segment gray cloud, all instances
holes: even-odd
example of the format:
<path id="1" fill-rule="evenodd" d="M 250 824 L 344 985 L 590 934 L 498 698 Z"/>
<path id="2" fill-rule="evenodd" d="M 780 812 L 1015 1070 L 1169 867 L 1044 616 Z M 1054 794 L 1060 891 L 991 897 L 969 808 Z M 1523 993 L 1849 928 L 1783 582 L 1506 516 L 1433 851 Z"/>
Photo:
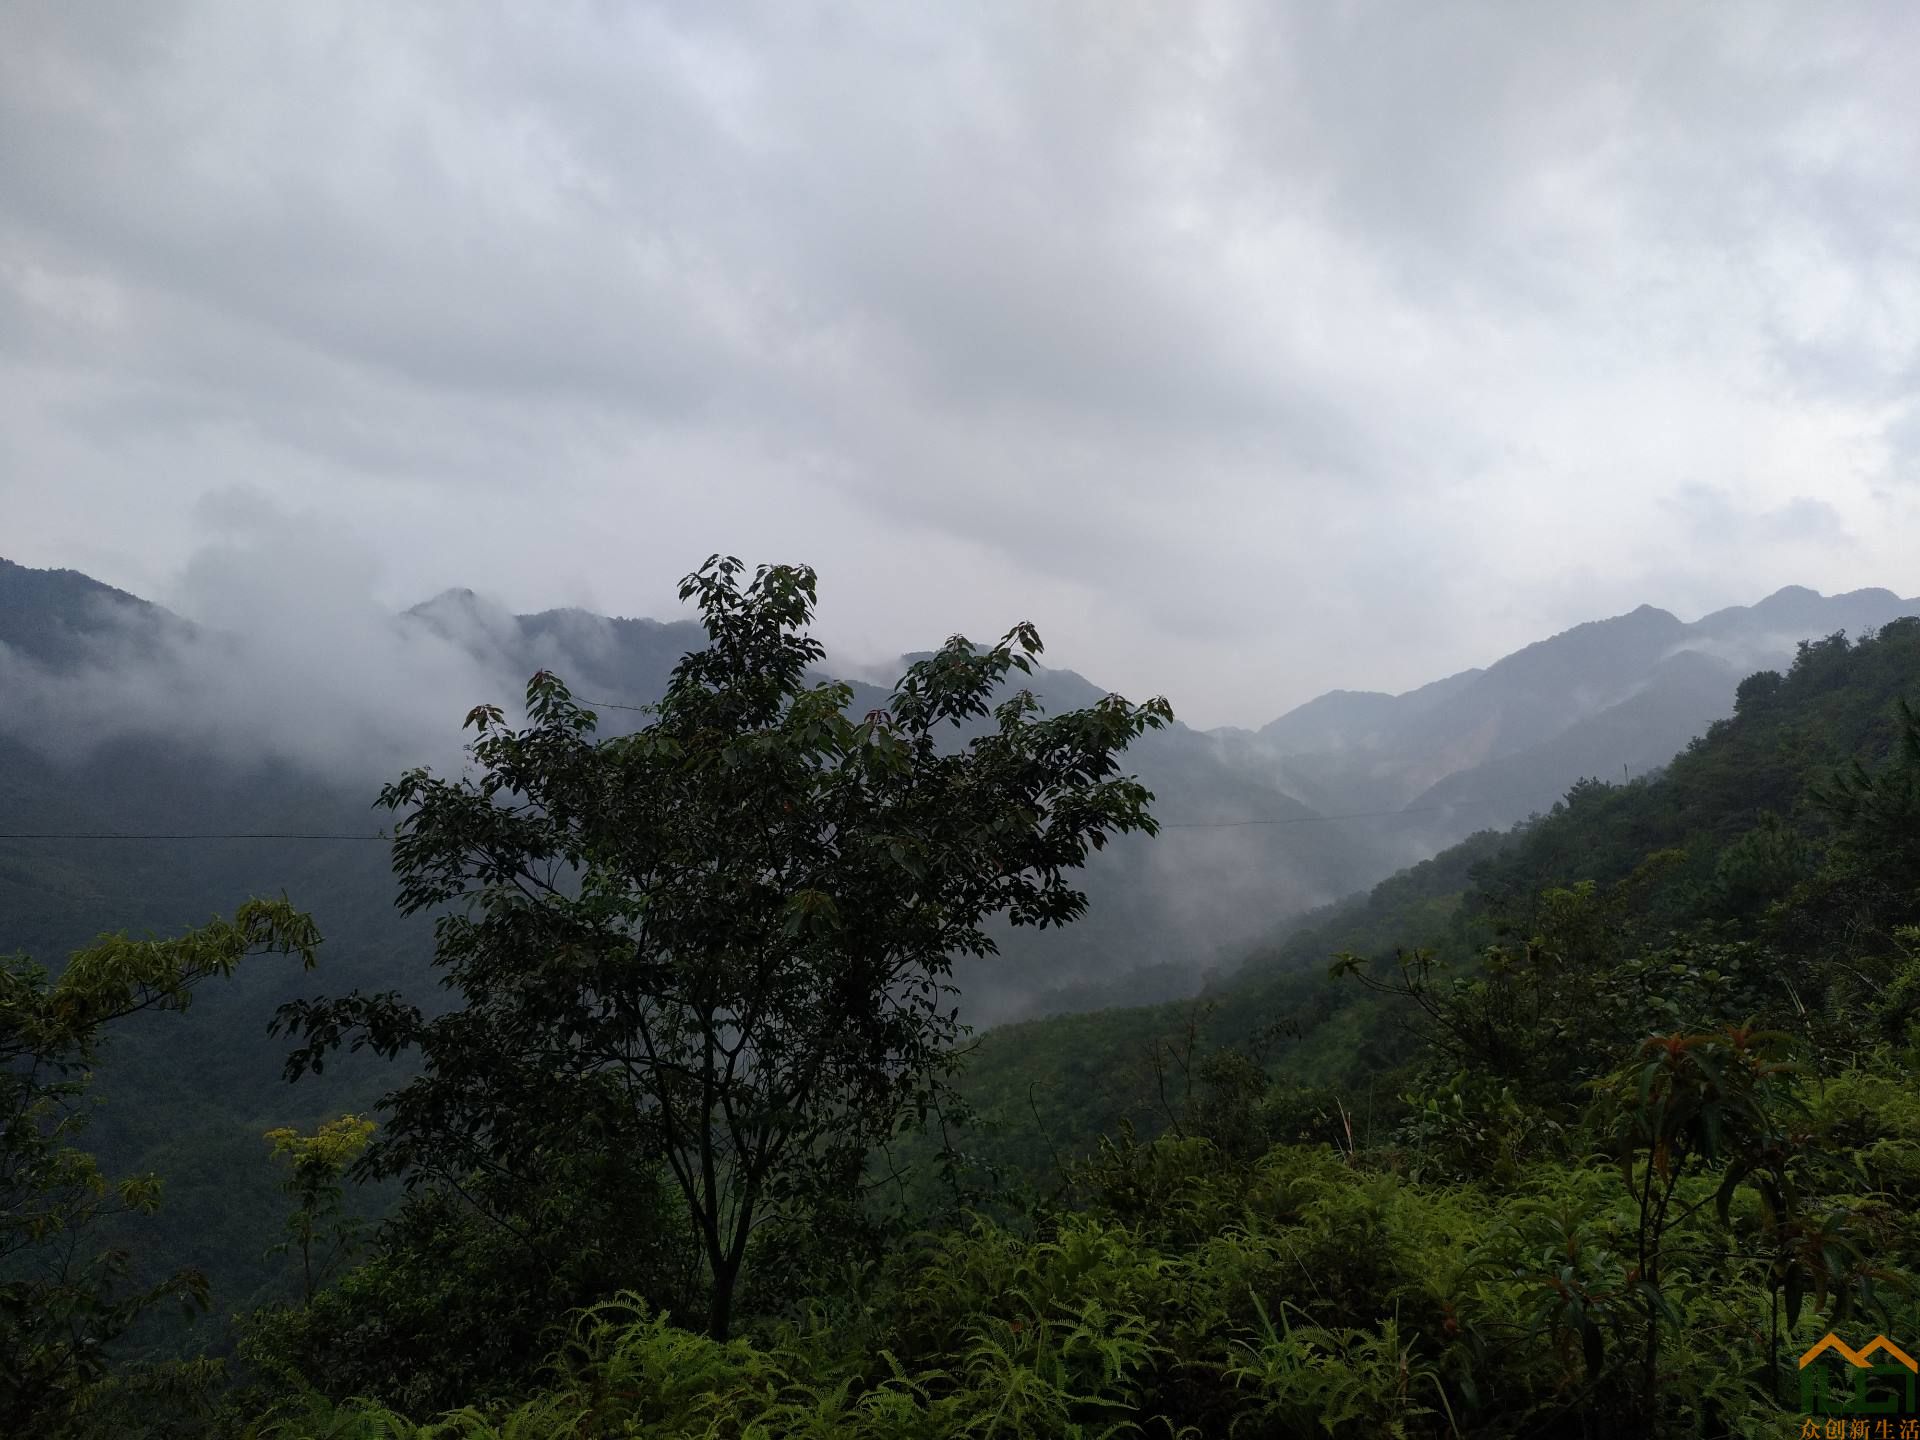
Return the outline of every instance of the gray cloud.
<path id="1" fill-rule="evenodd" d="M 206 604 L 194 568 L 218 516 L 198 502 L 248 486 L 306 523 L 282 542 L 322 589 L 335 540 L 366 558 L 354 589 L 371 614 L 464 583 L 530 609 L 565 603 L 668 616 L 674 579 L 714 548 L 820 567 L 825 635 L 843 654 L 878 657 L 1032 616 L 1058 660 L 1135 694 L 1165 690 L 1188 719 L 1253 724 L 1328 686 L 1402 687 L 1492 657 L 1547 631 L 1648 600 L 1686 614 L 1754 598 L 1779 584 L 1913 589 L 1912 391 L 1920 347 L 1920 138 L 1907 119 L 1920 24 L 1907 8 L 1286 5 L 681 6 L 79 5 L 16 4 L 0 54 L 0 553 Z"/>
<path id="2" fill-rule="evenodd" d="M 257 492 L 213 495 L 198 508 L 211 538 L 190 556 L 168 598 L 197 623 L 128 624 L 125 616 L 99 616 L 108 623 L 81 642 L 76 655 L 54 669 L 0 643 L 0 730 L 64 761 L 82 761 L 101 743 L 126 736 L 159 735 L 190 744 L 209 762 L 248 767 L 277 759 L 367 794 L 412 764 L 456 771 L 463 766 L 461 718 L 475 702 L 514 702 L 525 680 L 505 643 L 512 619 L 497 607 L 478 603 L 429 626 L 386 610 L 373 596 L 378 562 L 344 527 L 316 516 L 281 513 Z"/>
<path id="3" fill-rule="evenodd" d="M 1738 496 L 1725 489 L 1701 484 L 1682 486 L 1669 503 L 1670 511 L 1693 545 L 1709 551 L 1738 555 L 1758 551 L 1800 550 L 1811 556 L 1823 552 L 1844 551 L 1857 545 L 1840 510 L 1826 500 L 1806 495 L 1794 495 L 1779 505 L 1753 510 L 1742 504 Z"/>

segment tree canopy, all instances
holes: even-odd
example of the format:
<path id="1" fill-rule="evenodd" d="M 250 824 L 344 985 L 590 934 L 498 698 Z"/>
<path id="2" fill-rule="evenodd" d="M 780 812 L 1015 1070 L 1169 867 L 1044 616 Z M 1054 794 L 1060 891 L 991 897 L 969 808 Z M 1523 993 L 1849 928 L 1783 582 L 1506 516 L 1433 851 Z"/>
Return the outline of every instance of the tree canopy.
<path id="1" fill-rule="evenodd" d="M 292 1006 L 296 1075 L 354 1045 L 413 1056 L 376 1129 L 354 1116 L 269 1136 L 287 1176 L 299 1300 L 252 1310 L 224 1388 L 214 1360 L 180 1375 L 199 1428 L 168 1423 L 152 1386 L 89 1358 L 48 1393 L 61 1433 L 247 1437 L 795 1437 L 948 1440 L 1022 1436 L 1645 1437 L 1891 1433 L 1909 1371 L 1852 1364 L 1876 1334 L 1911 1350 L 1920 1272 L 1920 621 L 1812 645 L 1656 778 L 1576 785 L 1548 815 L 1446 852 L 1325 913 L 1200 1003 L 1015 1027 L 968 1048 L 947 965 L 1010 923 L 1054 925 L 1079 913 L 1075 868 L 1106 838 L 1153 823 L 1121 752 L 1165 711 L 1112 699 L 1065 717 L 1038 714 L 1014 679 L 1039 646 L 1021 627 L 986 650 L 952 640 L 863 717 L 811 676 L 811 575 L 716 560 L 688 580 L 710 633 L 638 732 L 609 739 L 555 676 L 534 676 L 524 725 L 481 706 L 467 774 L 395 781 L 402 905 L 434 915 L 452 1006 L 432 1013 L 375 994 Z M 233 935 L 209 946 L 115 949 L 52 986 L 18 966 L 9 1071 L 29 1082 L 62 1039 L 231 962 Z M 954 1091 L 979 1097 L 967 1143 L 1022 1147 L 1022 1173 L 957 1201 L 874 1185 L 886 1164 L 935 1160 Z M 358 1171 L 412 1186 L 359 1262 L 340 1169 L 372 1134 Z"/>
<path id="2" fill-rule="evenodd" d="M 20 1435 L 57 1433 L 80 1398 L 108 1371 L 111 1345 L 149 1308 L 172 1297 L 193 1306 L 207 1301 L 204 1277 L 183 1271 L 146 1285 L 131 1284 L 132 1258 L 124 1247 L 105 1244 L 98 1232 L 115 1213 L 152 1211 L 160 1202 L 160 1182 L 150 1175 L 109 1180 L 78 1142 L 90 1116 L 84 1102 L 106 1027 L 146 1010 L 182 1011 L 205 980 L 230 976 L 243 958 L 259 953 L 296 954 L 311 968 L 320 938 L 310 918 L 283 901 L 254 900 L 224 918 L 177 937 L 144 939 L 112 934 L 72 956 L 57 979 L 25 957 L 0 957 L 0 1432 Z"/>
<path id="3" fill-rule="evenodd" d="M 471 712 L 477 775 L 448 779 L 415 770 L 386 788 L 382 802 L 400 814 L 394 851 L 403 908 L 437 911 L 437 960 L 460 1008 L 432 1017 L 390 995 L 293 1004 L 281 1020 L 307 1042 L 291 1062 L 295 1075 L 343 1043 L 420 1052 L 421 1075 L 386 1098 L 389 1117 L 364 1166 L 485 1199 L 581 1140 L 659 1162 L 684 1208 L 707 1279 L 706 1324 L 724 1335 L 750 1239 L 858 1186 L 870 1151 L 934 1109 L 962 1022 L 948 977 L 954 956 L 993 951 L 992 919 L 1043 927 L 1069 923 L 1086 908 L 1073 873 L 1114 834 L 1154 830 L 1147 790 L 1118 767 L 1128 743 L 1172 718 L 1164 700 L 1135 705 L 1113 695 L 1084 710 L 1049 717 L 1009 676 L 1030 672 L 1042 642 L 1027 624 L 983 648 L 958 636 L 905 672 L 885 709 L 849 717 L 850 688 L 809 678 L 822 649 L 806 632 L 817 594 L 812 570 L 712 558 L 680 588 L 698 607 L 709 643 L 681 660 L 665 697 L 637 733 L 597 740 L 595 717 L 555 674 L 537 673 L 526 690 L 527 727 L 514 729 L 493 705 Z"/>

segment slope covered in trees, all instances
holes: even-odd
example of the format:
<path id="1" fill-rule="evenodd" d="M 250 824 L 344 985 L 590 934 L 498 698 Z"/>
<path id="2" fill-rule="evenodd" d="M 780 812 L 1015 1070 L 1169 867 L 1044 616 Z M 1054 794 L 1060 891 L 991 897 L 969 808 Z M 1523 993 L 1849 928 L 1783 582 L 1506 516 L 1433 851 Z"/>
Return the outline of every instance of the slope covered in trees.
<path id="1" fill-rule="evenodd" d="M 1730 713 L 1738 680 L 1753 671 L 1788 664 L 1796 643 L 1842 632 L 1857 635 L 1920 612 L 1920 601 L 1875 588 L 1826 597 L 1803 587 L 1787 587 L 1750 606 L 1730 606 L 1689 624 L 1654 606 L 1579 625 L 1505 656 L 1483 669 L 1466 671 L 1397 696 L 1366 692 L 1335 692 L 1299 707 L 1241 741 L 1298 785 L 1298 794 L 1328 813 L 1402 806 L 1421 823 L 1407 834 L 1430 853 L 1476 827 L 1504 827 L 1552 805 L 1576 778 L 1638 774 L 1662 764 L 1713 721 Z"/>
<path id="2" fill-rule="evenodd" d="M 537 676 L 523 731 L 483 706 L 471 779 L 400 781 L 402 894 L 430 912 L 462 1010 L 350 993 L 290 1008 L 301 1069 L 348 1059 L 357 1045 L 424 1058 L 374 1115 L 278 1129 L 258 1171 L 300 1276 L 287 1299 L 251 1310 L 221 1363 L 77 1372 L 24 1326 L 44 1433 L 324 1435 L 1759 1434 L 1789 1421 L 1801 1399 L 1795 1356 L 1828 1328 L 1913 1337 L 1920 1184 L 1920 740 L 1920 621 L 1803 646 L 1790 670 L 1743 681 L 1736 710 L 1654 778 L 1578 785 L 1557 808 L 1510 834 L 1483 833 L 1314 918 L 1200 1001 L 1006 1027 L 957 1055 L 941 969 L 998 908 L 1026 922 L 1072 918 L 1077 864 L 1104 833 L 1152 824 L 1114 758 L 1165 716 L 1112 701 L 1043 719 L 999 686 L 1025 645 L 949 648 L 917 664 L 884 707 L 855 719 L 840 688 L 802 682 L 810 589 L 775 571 L 746 594 L 711 579 L 708 646 L 683 663 L 658 717 L 603 742 L 557 681 Z M 58 1041 L 42 973 L 20 968 L 4 1013 L 22 1055 Z M 409 1199 L 374 1233 L 355 1220 L 356 1181 L 387 1179 Z M 25 1155 L 60 1119 L 23 1090 Z"/>
<path id="3" fill-rule="evenodd" d="M 1380 960 L 1399 949 L 1427 949 L 1454 965 L 1466 965 L 1518 924 L 1513 912 L 1555 885 L 1621 883 L 1652 853 L 1668 857 L 1645 897 L 1656 914 L 1682 924 L 1756 903 L 1736 878 L 1770 842 L 1747 835 L 1781 836 L 1782 851 L 1804 865 L 1831 825 L 1814 798 L 1836 768 L 1894 749 L 1899 699 L 1912 696 L 1920 668 L 1920 623 L 1902 620 L 1857 644 L 1840 635 L 1802 645 L 1786 673 L 1758 672 L 1740 683 L 1735 714 L 1714 724 L 1661 771 L 1628 784 L 1582 781 L 1553 809 L 1508 833 L 1483 832 L 1308 920 L 1196 1001 L 1001 1027 L 981 1039 L 968 1076 L 975 1098 L 1018 1139 L 995 1151 L 996 1158 L 1028 1166 L 1040 1160 L 1028 1123 L 1037 1104 L 1057 1145 L 1083 1144 L 1124 1121 L 1149 1130 L 1168 1123 L 1163 1087 L 1186 1092 L 1181 1063 L 1189 1049 L 1258 1048 L 1276 1075 L 1305 1084 L 1340 1084 L 1361 1098 L 1379 1094 L 1404 1042 L 1397 1019 L 1364 992 L 1324 982 L 1327 957 L 1347 951 Z"/>
<path id="4" fill-rule="evenodd" d="M 847 1435 L 1640 1435 L 1797 1433 L 1803 1412 L 1846 1408 L 1850 1381 L 1796 1358 L 1823 1334 L 1912 1336 L 1920 1261 L 1920 1029 L 1920 623 L 1902 622 L 1859 644 L 1837 639 L 1804 648 L 1790 672 L 1745 681 L 1738 711 L 1652 781 L 1578 787 L 1563 806 L 1511 837 L 1478 840 L 1390 883 L 1259 962 L 1167 1051 L 1158 1011 L 1019 1027 L 987 1038 L 981 1071 L 1047 1050 L 1088 1075 L 1141 1036 L 1162 1041 L 1157 1138 L 1124 1123 L 1092 1144 L 1050 1146 L 1067 1163 L 1037 1190 L 987 1197 L 813 1262 L 772 1257 L 743 1340 L 704 1339 L 632 1295 L 585 1311 L 547 1378 L 448 1420 L 448 1434 Z M 289 1438 L 375 1425 L 427 1435 L 391 1404 L 307 1396 L 272 1426 Z M 1028 1097 L 1031 1123 L 1086 1123 L 1045 1098 Z"/>
<path id="5" fill-rule="evenodd" d="M 436 1002 L 430 923 L 397 912 L 384 815 L 372 808 L 382 781 L 429 757 L 456 765 L 461 715 L 475 702 L 513 701 L 530 673 L 551 668 L 597 705 L 602 734 L 628 733 L 645 719 L 629 707 L 657 703 L 678 660 L 705 640 L 698 623 L 616 619 L 564 609 L 514 617 L 463 592 L 448 592 L 403 615 L 363 617 L 379 655 L 423 665 L 430 683 L 404 671 L 357 675 L 366 658 L 297 648 L 284 660 L 280 633 L 217 634 L 77 573 L 0 564 L 0 951 L 61 958 L 108 929 L 171 936 L 249 895 L 296 896 L 327 937 L 323 982 L 333 992 L 398 990 L 419 1004 Z M 366 1055 L 346 1056 L 295 1090 L 282 1083 L 284 1047 L 265 1033 L 277 1005 L 313 992 L 313 981 L 260 966 L 205 995 L 188 1015 L 122 1026 L 93 1092 L 103 1103 L 88 1140 L 111 1171 L 154 1171 L 167 1177 L 172 1202 L 138 1232 L 138 1253 L 152 1277 L 190 1266 L 209 1276 L 218 1308 L 201 1322 L 210 1342 L 222 1315 L 284 1294 L 285 1268 L 265 1255 L 278 1236 L 276 1179 L 259 1162 L 262 1132 L 365 1109 L 388 1085 Z M 1163 852 L 1124 836 L 1095 858 L 1087 881 L 1097 899 L 1084 923 L 1037 937 L 1001 926 L 1001 954 L 963 958 L 969 1019 L 1099 1003 L 1109 988 L 1155 998 L 1187 989 L 1230 938 L 1261 934 L 1281 917 L 1387 867 L 1373 843 L 1284 827 L 1176 831 Z M 1222 761 L 1211 739 L 1176 724 L 1146 737 L 1136 750 L 1141 769 L 1187 820 L 1313 814 L 1278 787 Z M 1094 705 L 1106 693 L 1073 673 L 1038 667 L 1025 679 L 1054 714 Z M 292 684 L 317 697 L 307 715 L 254 704 L 259 694 Z M 861 717 L 887 700 L 876 686 L 849 683 L 848 715 Z M 52 838 L 74 835 L 245 836 L 144 842 Z M 339 665 L 318 675 L 289 675 L 309 662 Z"/>
<path id="6" fill-rule="evenodd" d="M 235 839 L 130 843 L 42 838 L 79 832 L 373 835 L 381 818 L 370 809 L 380 782 L 451 736 L 466 705 L 511 696 L 534 669 L 554 668 L 583 696 L 618 706 L 657 701 L 674 664 L 702 635 L 695 623 L 610 619 L 576 610 L 512 616 L 466 592 L 450 591 L 400 616 L 363 617 L 374 642 L 448 686 L 439 691 L 404 673 L 366 677 L 291 674 L 324 658 L 308 647 L 280 657 L 281 634 L 214 634 L 80 574 L 0 564 L 0 829 L 27 838 L 0 838 L 0 948 L 54 957 L 86 944 L 104 926 L 168 935 L 249 895 L 296 895 L 328 936 L 327 983 L 433 997 L 427 926 L 394 911 L 388 849 L 380 840 Z M 1421 750 L 1408 717 L 1434 710 L 1450 735 L 1492 723 L 1508 738 L 1567 723 L 1554 691 L 1597 648 L 1615 685 L 1632 688 L 1653 645 L 1673 638 L 1729 645 L 1899 603 L 1883 592 L 1826 600 L 1803 591 L 1789 614 L 1772 602 L 1684 627 L 1605 624 L 1577 629 L 1491 667 L 1350 713 L 1332 700 L 1308 707 L 1268 739 L 1332 786 L 1322 796 L 1265 748 L 1175 724 L 1142 738 L 1133 753 L 1169 824 L 1154 843 L 1126 836 L 1093 859 L 1088 916 L 1066 932 L 998 931 L 1003 953 L 964 962 L 962 1004 L 978 1023 L 1181 995 L 1306 907 L 1344 893 L 1489 817 L 1481 801 L 1524 770 L 1509 799 L 1514 815 L 1576 774 L 1668 749 L 1728 702 L 1716 674 L 1675 711 L 1659 709 L 1670 688 L 1655 684 L 1524 755 L 1493 759 L 1407 813 L 1325 821 L 1321 812 L 1379 811 L 1378 795 L 1341 790 L 1324 746 L 1337 721 L 1365 751 L 1376 728 L 1391 754 Z M 305 991 L 287 974 L 263 968 L 241 975 L 171 1024 L 126 1026 L 97 1090 L 106 1102 L 90 1139 L 112 1168 L 167 1174 L 175 1200 L 142 1240 L 156 1274 L 187 1264 L 205 1270 L 227 1309 L 264 1301 L 282 1282 L 261 1256 L 275 1237 L 273 1180 L 256 1165 L 261 1131 L 364 1108 L 384 1087 L 354 1056 L 295 1092 L 280 1084 L 281 1053 L 264 1032 L 275 1006 Z M 1051 712 L 1091 705 L 1105 692 L 1069 671 L 1037 669 L 1030 683 Z M 258 694 L 301 683 L 322 696 L 303 716 L 254 707 Z M 636 712 L 601 706 L 605 734 L 635 728 Z M 886 697 L 856 684 L 849 713 L 863 715 Z"/>

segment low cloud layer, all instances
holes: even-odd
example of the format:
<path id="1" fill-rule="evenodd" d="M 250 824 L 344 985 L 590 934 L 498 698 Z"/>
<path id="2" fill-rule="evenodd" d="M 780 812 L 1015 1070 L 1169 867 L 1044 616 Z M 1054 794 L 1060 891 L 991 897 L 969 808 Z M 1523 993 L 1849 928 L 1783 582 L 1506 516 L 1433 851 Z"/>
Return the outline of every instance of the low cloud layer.
<path id="1" fill-rule="evenodd" d="M 0 57 L 0 553 L 156 594 L 177 583 L 206 610 L 319 607 L 333 628 L 314 644 L 366 651 L 366 674 L 410 666 L 429 695 L 476 678 L 391 649 L 390 611 L 454 584 L 528 610 L 563 604 L 672 617 L 674 580 L 713 549 L 819 566 L 824 636 L 845 655 L 872 659 L 1033 618 L 1059 661 L 1134 695 L 1166 691 L 1187 720 L 1256 725 L 1326 687 L 1403 688 L 1645 600 L 1688 617 L 1790 584 L 1911 590 L 1920 537 L 1920 140 L 1906 95 L 1920 62 L 1920 21 L 1909 8 L 1349 5 L 615 6 L 308 7 L 32 0 L 12 8 Z M 240 492 L 302 522 L 265 569 L 209 565 Z M 297 695 L 313 657 L 286 655 L 273 684 Z"/>
<path id="2" fill-rule="evenodd" d="M 241 766 L 288 761 L 314 775 L 367 792 L 414 764 L 457 770 L 463 762 L 461 717 L 477 702 L 515 700 L 525 679 L 506 658 L 511 616 L 479 601 L 429 626 L 389 610 L 374 595 L 376 567 L 369 551 L 323 526 L 225 496 L 219 540 L 197 550 L 161 596 L 174 611 L 157 622 L 111 600 L 98 601 L 74 647 L 54 664 L 0 644 L 0 729 L 65 763 L 79 762 L 103 742 L 131 736 L 158 736 L 189 743 L 198 754 Z"/>

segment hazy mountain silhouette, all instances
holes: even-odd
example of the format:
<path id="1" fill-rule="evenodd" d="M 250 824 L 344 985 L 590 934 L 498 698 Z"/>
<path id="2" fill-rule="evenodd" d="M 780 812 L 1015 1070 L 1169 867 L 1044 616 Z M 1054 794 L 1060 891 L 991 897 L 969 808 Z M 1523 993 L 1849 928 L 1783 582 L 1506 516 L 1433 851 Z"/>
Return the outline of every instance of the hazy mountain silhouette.
<path id="1" fill-rule="evenodd" d="M 556 669 L 585 698 L 627 707 L 657 700 L 677 659 L 703 637 L 697 625 L 557 610 L 515 616 L 468 591 L 449 591 L 399 615 L 381 614 L 283 646 L 277 620 L 248 635 L 201 627 L 77 572 L 32 570 L 0 561 L 0 945 L 56 964 L 103 929 L 171 933 L 258 894 L 286 893 L 314 913 L 326 938 L 318 976 L 263 962 L 200 994 L 191 1013 L 122 1032 L 104 1095 L 139 1095 L 142 1104 L 105 1106 L 93 1139 L 115 1170 L 173 1169 L 172 1128 L 142 1129 L 142 1115 L 196 1115 L 196 1163 L 170 1180 L 170 1208 L 211 1218 L 175 1232 L 162 1262 L 233 1268 L 219 1249 L 220 1216 L 272 1209 L 271 1172 L 257 1162 L 261 1130 L 364 1106 L 383 1083 L 361 1055 L 290 1091 L 279 1082 L 284 1049 L 264 1032 L 274 1007 L 294 995 L 397 988 L 433 1005 L 429 925 L 396 913 L 386 845 L 379 840 L 224 839 L 150 843 L 30 838 L 86 832 L 372 835 L 391 818 L 370 806 L 379 783 L 405 764 L 459 765 L 459 718 L 480 701 L 512 702 L 534 669 Z M 1547 808 L 1576 779 L 1656 767 L 1731 708 L 1736 683 L 1756 666 L 1784 663 L 1800 639 L 1870 628 L 1920 606 L 1879 590 L 1828 598 L 1796 588 L 1686 624 L 1652 607 L 1584 626 L 1402 695 L 1341 691 L 1318 697 L 1257 731 L 1199 732 L 1177 724 L 1140 742 L 1129 761 L 1156 793 L 1163 834 L 1114 843 L 1088 868 L 1089 916 L 1063 931 L 1001 931 L 1004 953 L 961 972 L 965 1013 L 978 1022 L 1187 994 L 1312 907 L 1364 888 L 1466 834 Z M 1088 704 L 1104 691 L 1072 670 L 1041 670 L 1031 684 L 1050 711 Z M 609 732 L 644 724 L 643 713 L 603 709 Z M 884 691 L 860 684 L 856 709 L 885 704 Z"/>
<path id="2" fill-rule="evenodd" d="M 1874 627 L 1920 606 L 1880 589 L 1827 598 L 1797 587 L 1687 623 L 1651 606 L 1588 624 L 1403 694 L 1330 691 L 1255 731 L 1198 732 L 1180 724 L 1145 739 L 1129 758 L 1157 795 L 1163 835 L 1116 843 L 1089 869 L 1090 916 L 1065 932 L 1006 934 L 1006 954 L 965 974 L 970 1009 L 981 1021 L 1096 1002 L 1105 995 L 1176 994 L 1307 909 L 1359 889 L 1477 829 L 1502 827 L 1548 807 L 1577 779 L 1653 769 L 1732 708 L 1735 684 L 1752 669 L 1785 663 L 1798 640 Z M 32 570 L 0 560 L 0 831 L 372 832 L 387 818 L 368 809 L 379 781 L 396 772 L 372 761 L 352 774 L 313 753 L 313 736 L 215 729 L 204 675 L 246 694 L 261 651 L 73 571 Z M 381 622 L 410 672 L 364 676 L 355 698 L 339 699 L 320 676 L 321 713 L 302 720 L 328 739 L 338 730 L 377 736 L 404 763 L 457 763 L 458 717 L 481 700 L 510 702 L 535 669 L 558 671 L 584 700 L 639 707 L 659 698 L 679 657 L 704 639 L 696 622 L 612 618 L 573 608 L 516 616 L 468 590 L 450 590 Z M 393 964 L 391 889 L 379 843 L 319 853 L 309 841 L 200 847 L 124 845 L 110 852 L 59 843 L 0 841 L 0 943 L 56 957 L 106 924 L 167 929 L 202 919 L 244 893 L 281 891 L 340 912 L 320 918 Z M 1091 704 L 1106 692 L 1072 670 L 1041 669 L 1029 684 L 1050 712 Z M 603 708 L 603 729 L 616 734 L 645 723 L 639 711 Z M 884 706 L 885 690 L 857 682 L 854 710 Z M 116 691 L 136 671 L 151 694 Z M 101 731 L 83 745 L 72 733 L 84 723 Z M 83 710 L 52 703 L 66 686 Z M 379 712 L 412 708 L 404 726 Z M 334 964 L 361 968 L 336 946 Z"/>
<path id="3" fill-rule="evenodd" d="M 1503 658 L 1400 695 L 1338 690 L 1313 699 L 1254 732 L 1222 735 L 1222 741 L 1272 765 L 1291 791 L 1328 814 L 1385 807 L 1421 813 L 1400 832 L 1413 859 L 1484 825 L 1505 826 L 1549 807 L 1576 779 L 1615 779 L 1662 765 L 1714 720 L 1731 713 L 1736 685 L 1747 673 L 1789 664 L 1798 643 L 1844 630 L 1856 636 L 1901 616 L 1920 614 L 1920 601 L 1875 588 L 1829 597 L 1803 587 L 1786 587 L 1752 606 L 1728 607 L 1689 624 L 1653 606 L 1575 627 Z"/>

